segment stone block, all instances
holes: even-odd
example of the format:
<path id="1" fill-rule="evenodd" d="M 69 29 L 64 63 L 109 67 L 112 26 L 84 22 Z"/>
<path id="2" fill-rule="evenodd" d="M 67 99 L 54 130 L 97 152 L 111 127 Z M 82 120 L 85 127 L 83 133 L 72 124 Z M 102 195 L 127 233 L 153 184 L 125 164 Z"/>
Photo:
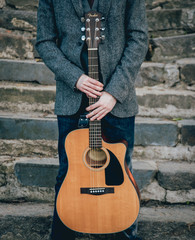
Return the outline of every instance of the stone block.
<path id="1" fill-rule="evenodd" d="M 4 7 L 5 5 L 6 7 L 6 3 L 5 0 L 0 0 L 0 9 Z"/>
<path id="2" fill-rule="evenodd" d="M 157 172 L 157 167 L 155 163 L 156 162 L 148 161 L 143 161 L 135 160 L 137 161 L 133 161 L 133 175 L 140 190 L 142 190 L 143 189 L 153 181 L 155 176 Z"/>
<path id="3" fill-rule="evenodd" d="M 166 193 L 165 189 L 160 186 L 159 185 L 157 181 L 155 179 L 153 182 L 144 188 L 141 192 L 141 199 L 144 201 L 154 200 L 156 201 L 165 202 L 165 199 Z"/>
<path id="4" fill-rule="evenodd" d="M 149 32 L 154 32 L 154 35 L 156 31 L 166 31 L 174 29 L 181 29 L 181 22 L 182 10 L 180 9 L 168 9 L 170 10 L 165 9 L 162 9 L 158 10 L 149 10 L 147 11 L 148 27 Z"/>
<path id="5" fill-rule="evenodd" d="M 22 185 L 27 186 L 49 187 L 54 187 L 56 181 L 56 177 L 58 172 L 59 163 L 58 165 L 58 159 L 43 159 L 39 160 L 33 159 L 31 160 L 27 159 L 29 160 L 17 161 L 15 164 L 15 176 L 16 174 L 18 180 Z"/>
<path id="6" fill-rule="evenodd" d="M 0 48 L 0 58 L 17 59 L 17 58 L 22 59 L 32 59 L 34 58 L 33 53 L 33 46 L 30 42 L 29 39 L 20 34 L 16 34 L 10 30 L 5 31 L 1 31 L 0 34 L 0 39 L 1 43 Z"/>
<path id="7" fill-rule="evenodd" d="M 195 55 L 194 43 L 195 39 L 195 34 L 189 34 L 185 35 L 171 37 L 157 38 L 155 38 L 150 40 L 150 42 L 154 49 L 153 55 L 151 59 L 151 60 L 155 62 L 162 61 L 172 61 L 177 59 L 180 58 L 194 57 Z"/>
<path id="8" fill-rule="evenodd" d="M 9 139 L 26 139 L 35 140 L 39 139 L 52 140 L 57 140 L 58 137 L 57 122 L 55 119 L 34 119 L 10 118 L 4 119 L 6 118 L 0 118 L 0 126 L 1 130 L 0 134 L 0 138 Z"/>
<path id="9" fill-rule="evenodd" d="M 138 229 L 138 233 L 141 238 L 145 240 L 177 240 L 175 239 L 182 240 L 186 240 L 193 239 L 195 233 L 194 216 L 194 207 L 182 206 L 178 206 L 174 207 L 170 206 L 166 207 L 160 206 L 159 207 L 147 208 L 144 207 L 141 209 L 139 225 Z"/>
<path id="10" fill-rule="evenodd" d="M 195 203 L 195 189 L 190 189 L 192 190 L 185 190 L 173 191 L 167 190 L 166 199 L 167 202 L 170 203 L 174 204 L 177 203 L 177 204 L 180 203 Z"/>
<path id="11" fill-rule="evenodd" d="M 189 32 L 193 33 L 195 30 L 195 5 L 194 8 L 188 9 L 184 9 L 182 12 L 181 24 L 184 30 L 185 28 L 185 31 L 191 33 Z"/>
<path id="12" fill-rule="evenodd" d="M 0 82 L 0 93 L 1 99 L 0 101 L 5 102 L 8 104 L 8 102 L 11 102 L 19 104 L 27 103 L 31 104 L 35 103 L 36 104 L 47 104 L 54 103 L 55 99 L 55 93 L 56 89 L 55 86 L 43 86 L 39 84 L 26 84 L 20 83 L 12 84 L 14 83 L 9 84 L 9 82 L 2 82 L 4 81 Z"/>
<path id="13" fill-rule="evenodd" d="M 40 158 L 36 159 L 34 158 L 32 159 L 28 158 L 26 159 L 21 159 L 16 161 L 15 164 L 14 168 L 15 174 L 18 180 L 22 186 L 26 186 L 49 187 L 54 187 L 54 186 L 56 182 L 56 178 L 58 171 L 59 164 L 57 158 L 44 158 L 40 159 Z M 143 189 L 152 182 L 157 171 L 157 168 L 155 163 L 151 161 L 133 161 L 133 167 L 134 171 L 133 175 L 141 191 L 141 189 Z"/>
<path id="14" fill-rule="evenodd" d="M 57 140 L 58 134 L 57 127 L 57 123 L 56 119 L 48 118 L 29 118 L 29 115 L 23 116 L 13 116 L 9 115 L 0 118 L 0 126 L 2 130 L 0 133 L 0 138 L 5 139 L 23 139 L 36 140 L 40 139 L 51 140 Z M 137 118 L 136 122 L 135 131 L 135 144 L 144 146 L 148 145 L 175 146 L 178 140 L 177 138 L 178 132 L 177 124 L 175 122 L 158 120 L 156 119 L 145 119 Z"/>
<path id="15" fill-rule="evenodd" d="M 35 10 L 37 10 L 38 6 L 38 0 L 6 0 L 7 5 L 8 5 L 17 9 Z"/>
<path id="16" fill-rule="evenodd" d="M 141 122 L 137 117 L 135 128 L 135 145 L 140 145 L 144 146 L 149 145 L 174 146 L 177 144 L 178 138 L 178 128 L 176 123 L 169 121 L 161 121 L 157 119 L 147 119 L 143 120 L 142 118 Z"/>
<path id="17" fill-rule="evenodd" d="M 190 109 L 195 110 L 195 95 L 193 91 L 185 90 L 176 90 L 172 89 L 162 88 L 156 86 L 154 87 L 153 87 L 136 88 L 137 98 L 139 106 L 143 106 L 149 108 L 163 108 L 167 109 L 169 105 L 170 106 L 174 106 L 177 112 L 180 109 Z"/>
<path id="18" fill-rule="evenodd" d="M 168 87 L 173 86 L 179 82 L 180 81 L 179 74 L 179 70 L 177 65 L 175 64 L 169 64 L 150 62 L 144 62 L 142 65 L 141 69 L 136 80 L 135 85 L 137 87 L 149 86 L 153 86 L 161 84 L 163 84 Z"/>
<path id="19" fill-rule="evenodd" d="M 180 8 L 178 9 L 185 8 L 191 8 L 195 7 L 195 5 L 194 0 L 187 0 L 183 1 L 177 0 L 146 0 L 146 7 L 149 9 L 161 8 L 164 9 L 169 9 Z"/>
<path id="20" fill-rule="evenodd" d="M 158 146 L 135 146 L 134 149 L 134 154 L 133 156 L 137 159 L 146 159 L 157 160 L 155 159 L 162 160 L 170 160 L 177 161 L 190 162 L 194 162 L 195 160 L 195 147 L 180 145 L 182 144 L 177 144 L 177 146 L 176 147 Z"/>
<path id="21" fill-rule="evenodd" d="M 45 64 L 41 62 L 37 62 L 33 60 L 24 61 L 22 60 L 9 60 L 1 59 L 0 62 L 0 79 L 3 80 L 9 81 L 30 82 L 37 82 L 43 84 L 55 84 L 54 75 L 45 65 Z"/>
<path id="22" fill-rule="evenodd" d="M 181 126 L 181 140 L 182 144 L 187 145 L 194 146 L 195 144 L 195 120 L 181 120 L 183 121 L 179 121 L 179 122 Z"/>
<path id="23" fill-rule="evenodd" d="M 178 61 L 177 62 L 178 65 L 180 70 L 180 76 L 182 81 L 189 86 L 191 86 L 195 84 L 195 60 L 194 58 L 190 58 L 188 59 L 182 59 Z"/>
<path id="24" fill-rule="evenodd" d="M 181 190 L 189 190 L 195 188 L 195 164 L 193 163 L 186 163 L 168 162 L 164 162 L 158 164 L 159 171 L 157 175 L 158 183 L 159 181 L 160 186 L 168 190 L 174 191 Z"/>
<path id="25" fill-rule="evenodd" d="M 0 24 L 2 28 L 13 30 L 18 30 L 25 31 L 36 32 L 37 20 L 36 12 L 30 11 L 15 10 L 9 9 L 2 9 L 4 10 L 0 10 Z"/>
<path id="26" fill-rule="evenodd" d="M 7 204 L 3 203 L 0 207 L 0 237 L 5 236 L 4 240 L 48 240 L 50 232 L 53 212 L 53 206 L 47 204 L 33 203 Z M 176 239 L 187 240 L 192 239 L 195 233 L 194 218 L 194 206 L 171 206 L 167 207 L 163 206 L 157 207 L 144 207 L 140 210 L 138 234 L 144 240 L 152 239 L 159 240 L 165 240 Z M 80 234 L 76 234 L 76 240 L 91 240 L 108 239 L 117 240 L 121 239 L 123 235 L 118 234 L 98 235 Z"/>
<path id="27" fill-rule="evenodd" d="M 4 155 L 18 157 L 26 156 L 27 157 L 56 157 L 57 155 L 57 139 L 56 141 L 50 140 L 26 140 L 22 139 L 16 140 L 5 140 L 1 139 L 0 144 L 0 153 Z"/>

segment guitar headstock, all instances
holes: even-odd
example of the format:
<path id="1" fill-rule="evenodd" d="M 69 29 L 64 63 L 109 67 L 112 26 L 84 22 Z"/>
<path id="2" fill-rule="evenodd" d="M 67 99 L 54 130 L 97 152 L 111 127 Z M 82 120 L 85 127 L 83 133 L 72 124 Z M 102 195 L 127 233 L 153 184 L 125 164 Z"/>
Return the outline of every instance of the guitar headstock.
<path id="1" fill-rule="evenodd" d="M 98 46 L 101 40 L 101 14 L 97 12 L 93 11 L 91 11 L 85 14 L 85 25 L 86 41 L 88 48 L 98 48 Z"/>

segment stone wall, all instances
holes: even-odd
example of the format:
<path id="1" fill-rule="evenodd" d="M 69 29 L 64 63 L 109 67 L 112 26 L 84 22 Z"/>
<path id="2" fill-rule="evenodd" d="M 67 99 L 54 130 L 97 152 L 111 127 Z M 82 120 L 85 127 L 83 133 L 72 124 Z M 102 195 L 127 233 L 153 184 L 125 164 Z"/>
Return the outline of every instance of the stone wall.
<path id="1" fill-rule="evenodd" d="M 0 37 L 1 41 L 0 50 L 0 58 L 17 59 L 33 59 L 39 56 L 34 47 L 36 36 L 37 12 L 38 4 L 38 0 L 0 0 Z M 191 33 L 195 32 L 195 4 L 193 0 L 179 1 L 181 0 L 146 0 L 147 13 L 149 26 L 149 36 L 152 38 L 168 36 L 172 36 Z M 150 49 L 150 54 L 148 54 L 148 60 L 151 60 L 153 55 L 152 48 L 152 43 Z"/>

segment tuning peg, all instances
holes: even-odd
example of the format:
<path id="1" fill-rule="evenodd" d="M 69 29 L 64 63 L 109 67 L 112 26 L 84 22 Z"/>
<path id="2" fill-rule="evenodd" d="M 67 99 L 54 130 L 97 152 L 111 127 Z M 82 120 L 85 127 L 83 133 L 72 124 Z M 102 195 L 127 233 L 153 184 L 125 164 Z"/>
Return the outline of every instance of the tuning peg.
<path id="1" fill-rule="evenodd" d="M 101 38 L 101 40 L 105 40 L 105 35 L 103 35 L 99 38 Z"/>
<path id="2" fill-rule="evenodd" d="M 101 21 L 104 21 L 105 19 L 105 17 L 103 17 L 102 16 Z"/>
<path id="3" fill-rule="evenodd" d="M 105 27 L 99 29 L 102 31 L 105 31 Z"/>
<path id="4" fill-rule="evenodd" d="M 85 27 L 81 27 L 81 31 L 84 32 L 85 31 Z"/>
<path id="5" fill-rule="evenodd" d="M 86 37 L 83 35 L 81 38 L 82 41 L 85 41 Z"/>

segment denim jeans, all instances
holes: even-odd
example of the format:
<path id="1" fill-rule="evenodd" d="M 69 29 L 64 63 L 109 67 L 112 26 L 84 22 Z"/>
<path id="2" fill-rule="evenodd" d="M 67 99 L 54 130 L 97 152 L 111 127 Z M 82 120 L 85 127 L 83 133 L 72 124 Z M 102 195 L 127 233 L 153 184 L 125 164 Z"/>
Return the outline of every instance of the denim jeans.
<path id="1" fill-rule="evenodd" d="M 128 145 L 125 157 L 125 160 L 129 169 L 132 173 L 132 156 L 134 144 L 134 127 L 135 117 L 122 118 L 116 117 L 109 113 L 102 119 L 101 123 L 102 127 L 102 131 L 105 137 L 110 141 L 115 142 L 119 142 L 123 140 L 127 141 Z M 65 177 L 67 172 L 68 166 L 67 156 L 65 150 L 64 144 L 67 134 L 73 130 L 78 129 L 78 124 L 79 116 L 77 115 L 75 116 L 57 116 L 58 121 L 58 125 L 59 137 L 58 142 L 59 164 L 60 164 L 59 169 L 58 175 L 56 178 L 57 181 L 55 187 L 56 196 Z M 74 240 L 74 232 L 66 227 L 60 220 L 58 216 L 56 211 L 56 207 L 54 208 L 54 212 L 52 228 L 52 235 L 51 233 L 52 240 Z M 124 231 L 124 239 L 130 239 L 136 235 L 137 227 L 137 222 L 128 229 Z M 55 207 L 56 206 L 56 198 L 55 196 Z"/>

